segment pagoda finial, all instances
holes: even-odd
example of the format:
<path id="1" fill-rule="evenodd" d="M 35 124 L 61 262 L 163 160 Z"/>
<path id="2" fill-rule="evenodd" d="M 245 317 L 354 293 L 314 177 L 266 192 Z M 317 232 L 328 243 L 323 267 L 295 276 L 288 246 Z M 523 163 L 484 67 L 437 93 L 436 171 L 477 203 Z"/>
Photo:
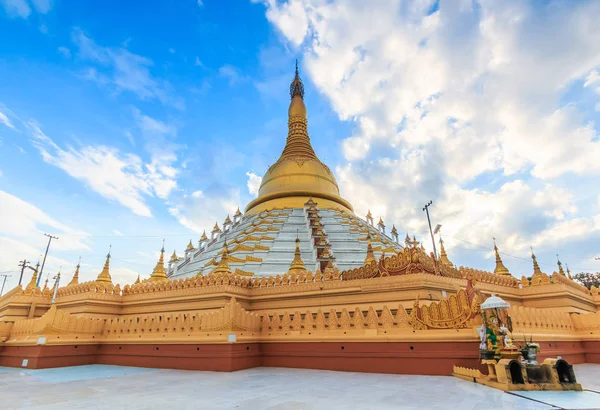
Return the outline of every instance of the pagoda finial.
<path id="1" fill-rule="evenodd" d="M 79 257 L 78 263 L 76 267 L 76 269 L 74 275 L 72 279 L 67 286 L 75 285 L 78 284 L 79 274 L 80 267 L 80 263 L 81 257 Z"/>
<path id="2" fill-rule="evenodd" d="M 166 270 L 164 264 L 164 252 L 165 254 L 164 245 L 164 239 L 163 244 L 160 255 L 159 259 L 149 279 L 152 282 L 168 280 Z"/>
<path id="3" fill-rule="evenodd" d="M 134 284 L 138 284 L 141 283 L 140 277 L 139 273 L 136 280 L 134 283 Z"/>
<path id="4" fill-rule="evenodd" d="M 294 97 L 298 96 L 303 99 L 304 95 L 304 89 L 302 81 L 299 75 L 298 66 L 298 61 L 296 58 L 295 74 L 294 78 L 290 86 L 290 98 L 294 99 Z"/>
<path id="5" fill-rule="evenodd" d="M 496 264 L 494 271 L 495 274 L 504 275 L 510 275 L 510 273 L 508 269 L 503 265 L 503 262 L 500 256 L 497 246 L 496 247 L 495 237 L 493 237 L 494 248 Z"/>
<path id="6" fill-rule="evenodd" d="M 374 253 L 371 241 L 371 236 L 369 232 L 367 234 L 367 254 L 365 259 L 364 262 L 365 265 L 375 261 Z"/>
<path id="7" fill-rule="evenodd" d="M 217 266 L 211 273 L 211 274 L 220 273 L 231 273 L 231 270 L 228 263 L 229 255 L 226 241 L 224 241 L 224 244 L 221 259 Z"/>
<path id="8" fill-rule="evenodd" d="M 106 260 L 103 268 L 101 272 L 98 276 L 96 280 L 96 282 L 101 282 L 112 283 L 112 280 L 109 271 L 109 267 L 111 255 L 111 249 L 112 245 L 109 246 L 109 251 L 106 257 Z"/>
<path id="9" fill-rule="evenodd" d="M 560 255 L 556 254 L 557 258 L 557 264 L 559 269 L 559 273 L 563 275 L 563 276 L 567 276 L 566 275 L 562 266 L 562 264 L 559 258 L 559 256 Z"/>
<path id="10" fill-rule="evenodd" d="M 26 287 L 26 289 L 33 289 L 37 287 L 37 283 L 39 268 L 40 265 L 39 260 L 34 270 L 34 272 L 30 281 Z"/>
<path id="11" fill-rule="evenodd" d="M 445 266 L 453 267 L 453 265 L 449 259 L 446 252 L 444 245 L 444 242 L 440 234 L 440 242 L 439 240 L 441 247 L 440 260 L 442 264 L 447 265 Z"/>
<path id="12" fill-rule="evenodd" d="M 569 269 L 568 264 L 566 264 L 566 271 L 569 279 L 572 279 L 571 273 Z"/>
<path id="13" fill-rule="evenodd" d="M 542 274 L 542 272 L 538 264 L 537 259 L 533 251 L 533 249 L 530 245 L 532 260 L 533 260 L 534 274 Z"/>
<path id="14" fill-rule="evenodd" d="M 296 273 L 304 272 L 306 270 L 303 261 L 301 257 L 300 246 L 299 248 L 300 240 L 298 234 L 298 229 L 297 232 L 297 237 L 295 241 L 295 250 L 294 257 L 290 265 L 290 267 L 287 273 L 289 274 Z"/>
<path id="15" fill-rule="evenodd" d="M 186 252 L 191 251 L 195 250 L 194 249 L 194 247 L 191 238 L 186 248 Z"/>
<path id="16" fill-rule="evenodd" d="M 178 256 L 176 255 L 176 251 L 174 250 L 169 261 L 170 262 L 176 262 L 178 260 Z"/>

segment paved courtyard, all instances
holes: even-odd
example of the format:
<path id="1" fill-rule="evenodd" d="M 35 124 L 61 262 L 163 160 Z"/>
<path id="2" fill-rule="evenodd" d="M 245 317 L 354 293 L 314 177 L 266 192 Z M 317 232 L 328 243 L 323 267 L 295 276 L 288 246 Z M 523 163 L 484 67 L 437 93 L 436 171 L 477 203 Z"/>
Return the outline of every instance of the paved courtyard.
<path id="1" fill-rule="evenodd" d="M 259 368 L 231 373 L 201 372 L 97 365 L 38 370 L 0 368 L 0 408 L 7 409 L 162 409 L 249 409 L 327 409 L 500 409 L 600 408 L 600 365 L 576 365 L 577 378 L 588 392 L 535 392 L 526 394 L 529 399 L 451 377 L 371 374 L 276 368 Z"/>

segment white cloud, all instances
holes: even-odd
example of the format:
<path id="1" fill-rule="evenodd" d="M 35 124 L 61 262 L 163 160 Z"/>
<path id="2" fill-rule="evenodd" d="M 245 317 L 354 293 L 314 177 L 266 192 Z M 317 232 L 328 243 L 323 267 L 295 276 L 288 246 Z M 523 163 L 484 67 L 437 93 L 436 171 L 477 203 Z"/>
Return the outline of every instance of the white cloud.
<path id="1" fill-rule="evenodd" d="M 1 0 L 1 4 L 3 5 L 5 11 L 9 16 L 14 17 L 20 17 L 26 19 L 31 13 L 31 9 L 29 5 L 26 0 Z"/>
<path id="2" fill-rule="evenodd" d="M 203 231 L 210 232 L 216 222 L 221 226 L 227 215 L 232 215 L 240 205 L 240 197 L 238 189 L 230 189 L 223 192 L 219 192 L 208 194 L 202 191 L 196 191 L 189 196 L 181 197 L 174 201 L 169 208 L 169 212 L 180 224 L 197 233 L 202 233 Z"/>
<path id="3" fill-rule="evenodd" d="M 62 169 L 73 177 L 83 182 L 90 188 L 108 199 L 113 200 L 128 208 L 136 214 L 148 217 L 152 215 L 150 208 L 145 204 L 145 198 L 155 195 L 165 199 L 176 186 L 173 169 L 155 159 L 150 163 L 144 163 L 139 156 L 129 153 L 121 153 L 117 149 L 101 145 L 89 145 L 76 148 L 70 147 L 63 149 L 42 132 L 37 124 L 30 122 L 29 126 L 36 140 L 34 142 L 46 162 Z"/>
<path id="4" fill-rule="evenodd" d="M 203 67 L 203 63 L 202 62 L 199 58 L 200 57 L 196 56 L 195 59 L 194 65 L 196 66 Z"/>
<path id="5" fill-rule="evenodd" d="M 220 76 L 228 79 L 230 87 L 232 86 L 246 80 L 246 77 L 243 76 L 238 68 L 230 64 L 226 64 L 219 68 L 219 74 Z"/>
<path id="6" fill-rule="evenodd" d="M 69 48 L 62 46 L 61 46 L 57 48 L 58 52 L 66 58 L 71 58 L 71 52 Z"/>
<path id="7" fill-rule="evenodd" d="M 356 122 L 355 130 L 342 144 L 345 162 L 336 169 L 342 193 L 362 216 L 368 209 L 416 233 L 428 233 L 420 206 L 433 198 L 436 220 L 442 221 L 445 233 L 487 244 L 494 235 L 507 250 L 523 253 L 530 244 L 543 247 L 564 246 L 596 231 L 600 209 L 596 203 L 582 203 L 571 192 L 579 176 L 600 176 L 600 143 L 597 130 L 576 104 L 565 104 L 562 98 L 574 87 L 597 87 L 600 62 L 600 28 L 593 18 L 600 13 L 600 2 L 533 3 L 523 0 L 444 3 L 437 12 L 429 13 L 433 1 L 400 2 L 391 0 L 370 3 L 368 8 L 359 2 L 308 0 L 264 0 L 267 18 L 294 47 L 302 46 L 304 68 L 320 92 L 327 97 L 341 119 Z"/>
<path id="8" fill-rule="evenodd" d="M 43 234 L 47 232 L 59 237 L 59 239 L 53 241 L 45 266 L 45 272 L 56 272 L 60 266 L 74 266 L 73 261 L 66 260 L 57 255 L 67 251 L 82 251 L 89 250 L 88 241 L 88 235 L 84 232 L 72 228 L 58 221 L 34 205 L 4 191 L 0 191 L 0 214 L 4 216 L 0 220 L 0 271 L 16 270 L 18 262 L 24 258 L 34 263 L 39 259 L 45 250 L 48 238 Z M 10 288 L 18 283 L 18 276 L 16 272 L 7 284 Z M 27 271 L 27 281 L 32 273 Z"/>
<path id="9" fill-rule="evenodd" d="M 14 125 L 12 123 L 8 117 L 3 113 L 0 110 L 0 123 L 10 128 L 15 129 Z"/>
<path id="10" fill-rule="evenodd" d="M 119 91 L 127 91 L 136 94 L 140 99 L 145 100 L 157 99 L 163 103 L 171 105 L 178 109 L 184 109 L 183 100 L 172 95 L 170 82 L 152 76 L 151 69 L 155 66 L 151 59 L 133 53 L 122 47 L 109 48 L 98 45 L 80 29 L 76 28 L 72 33 L 72 39 L 78 49 L 78 56 L 82 59 L 94 63 L 98 67 L 90 67 L 82 77 L 104 85 L 109 82 Z M 99 68 L 107 73 L 98 73 Z"/>
<path id="11" fill-rule="evenodd" d="M 6 12 L 10 17 L 18 17 L 26 19 L 28 18 L 32 11 L 32 7 L 39 13 L 44 14 L 48 13 L 52 7 L 52 0 L 0 0 L 0 4 L 2 5 Z"/>
<path id="12" fill-rule="evenodd" d="M 202 7 L 203 5 L 203 1 L 201 0 L 197 0 L 197 3 L 199 7 Z"/>
<path id="13" fill-rule="evenodd" d="M 253 196 L 256 197 L 258 196 L 260 186 L 262 182 L 262 177 L 258 175 L 253 172 L 245 172 L 248 177 L 247 185 L 249 193 Z"/>
<path id="14" fill-rule="evenodd" d="M 119 231 L 115 229 L 114 228 L 113 233 L 117 236 L 122 236 L 120 237 L 124 236 L 123 233 L 122 233 Z"/>

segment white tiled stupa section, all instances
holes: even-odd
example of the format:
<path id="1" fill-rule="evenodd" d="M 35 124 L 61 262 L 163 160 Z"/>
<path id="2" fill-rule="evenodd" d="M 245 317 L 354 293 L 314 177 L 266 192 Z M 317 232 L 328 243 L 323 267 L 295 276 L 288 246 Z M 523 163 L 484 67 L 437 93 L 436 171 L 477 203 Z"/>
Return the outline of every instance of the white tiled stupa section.
<path id="1" fill-rule="evenodd" d="M 237 268 L 260 276 L 282 274 L 287 271 L 294 256 L 296 234 L 300 239 L 301 255 L 306 267 L 314 272 L 317 270 L 316 251 L 311 239 L 307 218 L 303 207 L 272 212 L 277 215 L 265 219 L 271 221 L 276 220 L 282 223 L 264 224 L 257 225 L 264 228 L 270 226 L 278 228 L 278 231 L 256 232 L 251 235 L 260 237 L 267 236 L 274 240 L 247 241 L 243 244 L 250 246 L 259 245 L 267 246 L 269 250 L 240 251 L 234 252 L 232 256 L 243 259 L 248 255 L 262 259 L 262 262 L 229 262 L 232 272 Z M 343 219 L 337 211 L 329 209 L 318 209 L 319 214 L 329 241 L 336 264 L 341 271 L 363 266 L 368 242 L 358 240 L 367 236 L 365 233 L 349 231 L 356 225 L 342 224 Z M 204 266 L 213 258 L 218 262 L 221 256 L 217 253 L 223 249 L 223 242 L 247 236 L 241 232 L 251 227 L 267 213 L 263 213 L 244 218 L 232 227 L 229 232 L 222 232 L 214 242 L 209 241 L 205 250 L 192 252 L 190 260 L 179 261 L 172 278 L 181 278 L 195 275 L 199 272 L 206 274 L 213 270 L 215 266 Z M 365 220 L 355 217 L 362 227 L 370 227 L 373 248 L 394 246 L 397 250 L 401 247 L 389 237 L 379 232 L 377 228 L 369 226 Z M 374 251 L 376 259 L 381 255 L 381 251 Z M 232 244 L 228 246 L 230 252 L 236 245 Z M 383 239 L 388 240 L 387 244 L 378 241 Z"/>
<path id="2" fill-rule="evenodd" d="M 302 258 L 307 269 L 316 270 L 315 250 L 310 241 L 310 236 L 306 219 L 303 209 L 290 209 L 277 212 L 276 216 L 265 218 L 270 221 L 277 220 L 283 223 L 263 224 L 257 225 L 264 228 L 270 226 L 275 227 L 279 231 L 257 232 L 251 234 L 258 237 L 267 236 L 274 240 L 247 241 L 243 245 L 253 246 L 259 244 L 268 247 L 270 250 L 235 251 L 231 256 L 242 259 L 247 255 L 263 259 L 262 262 L 229 262 L 232 272 L 237 268 L 260 276 L 264 275 L 283 274 L 287 271 L 294 256 L 296 234 L 300 239 L 300 247 Z M 213 270 L 215 266 L 203 266 L 212 259 L 219 261 L 221 256 L 217 253 L 222 250 L 224 239 L 229 242 L 235 238 L 241 238 L 247 236 L 241 232 L 251 227 L 254 222 L 260 219 L 260 214 L 245 218 L 237 224 L 228 232 L 222 232 L 215 242 L 211 242 L 203 252 L 194 251 L 192 258 L 188 261 L 180 261 L 172 278 L 180 278 L 192 276 L 200 272 L 206 274 Z M 230 252 L 237 244 L 232 244 L 228 246 Z"/>
<path id="3" fill-rule="evenodd" d="M 360 241 L 359 238 L 365 238 L 367 233 L 357 232 L 351 232 L 350 229 L 357 227 L 353 225 L 342 224 L 343 219 L 337 211 L 329 209 L 319 209 L 319 214 L 329 241 L 336 264 L 340 271 L 357 268 L 364 265 L 367 249 L 367 241 Z M 384 248 L 392 246 L 399 250 L 401 245 L 396 244 L 393 240 L 380 232 L 375 228 L 370 226 L 360 218 L 356 218 L 361 225 L 361 228 L 368 226 L 372 237 L 372 247 L 382 246 Z M 380 258 L 382 251 L 374 251 L 375 258 Z M 380 238 L 386 239 L 390 244 L 379 243 Z"/>

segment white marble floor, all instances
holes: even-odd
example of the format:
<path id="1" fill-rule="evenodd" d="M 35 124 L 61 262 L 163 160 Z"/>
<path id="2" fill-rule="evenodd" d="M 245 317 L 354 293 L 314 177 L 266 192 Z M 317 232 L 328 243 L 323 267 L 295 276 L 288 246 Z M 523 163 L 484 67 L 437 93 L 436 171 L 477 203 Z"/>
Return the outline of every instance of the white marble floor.
<path id="1" fill-rule="evenodd" d="M 56 369 L 28 370 L 0 368 L 0 408 L 8 409 L 162 409 L 252 409 L 328 409 L 539 409 L 558 408 L 451 377 L 389 375 L 274 368 L 259 368 L 230 373 L 203 372 L 136 368 L 116 366 L 92 365 Z M 575 370 L 579 380 L 586 388 L 600 392 L 600 365 L 578 365 Z M 566 408 L 600 408 L 600 394 L 589 391 L 586 398 L 572 395 Z M 590 407 L 590 397 L 593 402 L 598 397 L 597 405 Z"/>

